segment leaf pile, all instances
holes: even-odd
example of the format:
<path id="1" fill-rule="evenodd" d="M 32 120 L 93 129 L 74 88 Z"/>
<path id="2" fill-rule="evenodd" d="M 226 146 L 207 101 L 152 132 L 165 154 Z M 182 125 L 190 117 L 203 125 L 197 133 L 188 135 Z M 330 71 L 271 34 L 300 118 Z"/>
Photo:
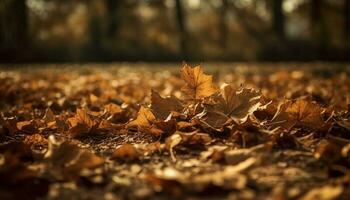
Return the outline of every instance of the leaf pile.
<path id="1" fill-rule="evenodd" d="M 263 71 L 232 71 L 225 69 L 215 74 L 216 83 L 211 75 L 205 74 L 201 66 L 191 67 L 185 63 L 179 73 L 170 70 L 142 71 L 109 68 L 103 70 L 96 68 L 67 71 L 47 68 L 28 73 L 19 71 L 0 71 L 0 182 L 0 199 L 24 198 L 71 199 L 100 199 L 101 195 L 107 199 L 195 199 L 204 197 L 208 199 L 313 199 L 346 199 L 350 194 L 350 71 L 344 71 L 330 75 L 322 75 L 324 68 L 311 71 L 296 69 L 286 69 Z"/>

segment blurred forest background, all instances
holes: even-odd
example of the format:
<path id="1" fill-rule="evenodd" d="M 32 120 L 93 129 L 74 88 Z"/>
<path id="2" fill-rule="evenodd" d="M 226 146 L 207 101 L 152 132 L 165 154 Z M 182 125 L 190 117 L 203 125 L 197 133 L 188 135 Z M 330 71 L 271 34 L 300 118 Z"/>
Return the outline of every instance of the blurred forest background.
<path id="1" fill-rule="evenodd" d="M 0 62 L 97 62 L 120 61 L 271 61 L 310 61 L 315 60 L 338 61 L 350 61 L 350 0 L 0 0 Z"/>

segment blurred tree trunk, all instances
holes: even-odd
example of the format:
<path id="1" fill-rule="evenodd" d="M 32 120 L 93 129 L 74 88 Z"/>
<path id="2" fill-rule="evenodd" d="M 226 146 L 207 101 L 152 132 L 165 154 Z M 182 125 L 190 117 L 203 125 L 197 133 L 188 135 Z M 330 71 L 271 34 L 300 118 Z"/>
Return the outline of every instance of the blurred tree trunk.
<path id="1" fill-rule="evenodd" d="M 326 59 L 330 55 L 326 52 L 328 51 L 329 42 L 329 38 L 327 29 L 325 21 L 322 10 L 323 10 L 323 4 L 326 2 L 323 0 L 311 0 L 311 12 L 310 10 L 311 17 L 311 21 L 310 21 L 312 33 L 313 40 L 315 44 L 315 52 L 317 53 L 315 59 Z"/>
<path id="2" fill-rule="evenodd" d="M 324 45 L 328 42 L 327 39 L 327 31 L 323 15 L 322 14 L 322 9 L 324 1 L 322 0 L 311 0 L 311 19 L 310 23 L 311 25 L 312 35 L 315 41 L 320 45 Z"/>
<path id="3" fill-rule="evenodd" d="M 183 7 L 182 0 L 175 0 L 176 10 L 176 17 L 180 36 L 180 44 L 181 54 L 186 60 L 188 57 L 188 34 L 187 32 L 186 21 Z"/>
<path id="4" fill-rule="evenodd" d="M 272 14 L 272 27 L 273 31 L 279 39 L 284 39 L 285 37 L 285 32 L 284 28 L 285 22 L 285 17 L 283 11 L 283 0 L 273 0 L 272 3 L 272 10 L 271 8 Z"/>
<path id="5" fill-rule="evenodd" d="M 109 38 L 113 38 L 117 35 L 120 23 L 119 14 L 119 9 L 121 2 L 121 0 L 105 0 L 106 7 L 107 13 L 107 37 Z"/>
<path id="6" fill-rule="evenodd" d="M 350 38 L 350 0 L 344 0 L 344 36 L 345 40 L 349 40 Z"/>
<path id="7" fill-rule="evenodd" d="M 227 46 L 228 33 L 227 20 L 228 4 L 228 0 L 222 0 L 222 5 L 220 11 L 220 28 L 221 36 L 220 40 L 221 46 L 223 50 L 226 50 Z"/>
<path id="8" fill-rule="evenodd" d="M 93 59 L 98 60 L 102 58 L 103 56 L 103 34 L 102 19 L 101 14 L 98 9 L 98 4 L 102 2 L 96 1 L 92 1 L 92 0 L 87 2 L 89 14 L 89 25 L 88 30 L 89 38 L 89 42 L 88 46 L 89 46 L 88 50 L 89 54 L 87 55 L 88 59 Z"/>
<path id="9" fill-rule="evenodd" d="M 5 46 L 11 49 L 22 49 L 28 45 L 28 18 L 27 13 L 26 0 L 3 0 L 0 3 L 2 9 L 0 22 L 1 22 L 0 26 L 1 30 L 0 36 L 1 46 Z"/>

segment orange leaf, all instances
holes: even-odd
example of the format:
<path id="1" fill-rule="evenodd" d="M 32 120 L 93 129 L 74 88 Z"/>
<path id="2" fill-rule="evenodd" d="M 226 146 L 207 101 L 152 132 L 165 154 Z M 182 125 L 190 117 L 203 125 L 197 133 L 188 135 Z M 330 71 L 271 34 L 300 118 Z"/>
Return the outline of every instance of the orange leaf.
<path id="1" fill-rule="evenodd" d="M 186 84 L 182 89 L 182 91 L 188 95 L 191 99 L 200 99 L 208 97 L 214 94 L 217 90 L 213 83 L 212 82 L 212 76 L 210 75 L 205 75 L 201 66 L 197 66 L 193 68 L 189 67 L 186 63 L 181 70 L 181 75 L 182 79 L 186 82 Z"/>
<path id="2" fill-rule="evenodd" d="M 114 152 L 113 153 L 111 157 L 111 159 L 125 159 L 134 160 L 138 159 L 140 155 L 136 148 L 135 149 L 134 145 L 127 143 L 124 144 L 119 146 L 118 146 Z"/>
<path id="3" fill-rule="evenodd" d="M 127 127 L 140 126 L 149 126 L 155 121 L 155 117 L 151 111 L 149 111 L 151 110 L 142 106 L 141 107 L 139 111 L 136 119 L 128 123 Z"/>

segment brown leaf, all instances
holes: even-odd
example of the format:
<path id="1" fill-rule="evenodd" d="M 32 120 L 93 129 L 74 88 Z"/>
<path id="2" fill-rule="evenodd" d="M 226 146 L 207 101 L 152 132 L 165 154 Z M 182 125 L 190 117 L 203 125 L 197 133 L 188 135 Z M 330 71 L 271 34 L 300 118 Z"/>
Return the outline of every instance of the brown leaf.
<path id="1" fill-rule="evenodd" d="M 79 137 L 83 135 L 81 134 L 91 133 L 95 131 L 98 127 L 100 123 L 101 122 L 93 119 L 92 119 L 85 108 L 81 109 L 78 108 L 74 117 L 69 118 L 68 120 L 70 127 L 69 131 L 72 136 L 75 137 Z"/>
<path id="2" fill-rule="evenodd" d="M 58 170 L 61 174 L 60 175 L 69 177 L 73 177 L 77 175 L 77 173 L 86 168 L 89 169 L 95 168 L 102 165 L 105 162 L 102 158 L 86 150 L 81 148 L 74 144 L 67 142 L 68 141 L 62 142 L 57 142 L 53 136 L 49 136 L 49 146 L 48 150 L 45 155 L 45 157 L 50 165 L 54 170 Z"/>
<path id="3" fill-rule="evenodd" d="M 123 112 L 124 111 L 119 105 L 112 103 L 110 103 L 104 106 L 104 107 L 107 111 L 109 113 L 112 115 L 119 114 Z"/>
<path id="4" fill-rule="evenodd" d="M 162 131 L 167 134 L 165 135 L 170 135 L 174 133 L 176 131 L 177 127 L 176 120 L 174 119 L 169 119 L 171 120 L 161 121 L 157 121 L 153 124 L 157 127 L 157 129 L 163 130 Z"/>
<path id="5" fill-rule="evenodd" d="M 128 123 L 127 127 L 148 126 L 152 125 L 152 124 L 156 119 L 152 112 L 151 113 L 150 109 L 146 108 L 142 106 L 141 107 L 137 115 L 137 118 L 134 120 Z"/>
<path id="6" fill-rule="evenodd" d="M 134 160 L 139 159 L 140 155 L 140 154 L 136 148 L 135 149 L 134 145 L 127 143 L 124 144 L 119 146 L 118 146 L 113 153 L 111 157 L 111 159 L 131 160 Z"/>
<path id="7" fill-rule="evenodd" d="M 18 130 L 28 134 L 32 134 L 36 132 L 37 130 L 36 126 L 35 125 L 34 120 L 29 120 L 31 121 L 25 121 L 19 122 L 18 121 L 16 125 Z"/>
<path id="8" fill-rule="evenodd" d="M 223 131 L 224 125 L 228 122 L 230 118 L 228 117 L 223 113 L 219 111 L 213 110 L 215 109 L 211 109 L 205 112 L 207 113 L 199 119 L 200 124 L 205 127 L 207 127 L 219 132 Z"/>
<path id="9" fill-rule="evenodd" d="M 152 90 L 151 99 L 151 107 L 152 111 L 156 117 L 156 118 L 164 120 L 167 119 L 170 114 L 175 115 L 175 116 L 180 114 L 184 108 L 181 101 L 174 96 L 163 98 L 156 92 Z"/>
<path id="10" fill-rule="evenodd" d="M 96 125 L 96 121 L 95 121 L 92 119 L 91 118 L 87 112 L 87 110 L 85 109 L 79 109 L 79 107 L 76 111 L 76 115 L 75 116 L 78 121 L 78 123 L 85 124 L 89 127 L 91 128 Z"/>
<path id="11" fill-rule="evenodd" d="M 196 131 L 189 133 L 182 132 L 178 131 L 177 133 L 181 136 L 182 140 L 182 142 L 188 145 L 193 145 L 198 144 L 202 145 L 210 143 L 212 140 L 212 138 L 208 135 L 210 134 L 204 133 L 200 133 L 197 131 Z"/>
<path id="12" fill-rule="evenodd" d="M 192 68 L 186 64 L 185 64 L 181 70 L 181 75 L 182 79 L 186 82 L 186 84 L 182 89 L 183 92 L 187 94 L 190 99 L 196 99 L 194 100 L 205 98 L 210 96 L 214 94 L 217 90 L 213 83 L 212 82 L 212 76 L 210 75 L 205 75 L 201 66 L 197 66 L 193 68 Z"/>
<path id="13" fill-rule="evenodd" d="M 240 88 L 238 91 L 234 90 L 232 86 L 227 84 L 224 84 L 221 88 L 221 94 L 223 98 L 223 102 L 219 106 L 224 113 L 233 117 L 240 120 L 244 120 L 261 106 L 260 100 L 261 96 L 262 96 L 260 92 L 253 89 L 244 88 Z"/>
<path id="14" fill-rule="evenodd" d="M 294 126 L 298 126 L 307 127 L 313 129 L 318 129 L 322 128 L 325 124 L 323 120 L 321 115 L 322 109 L 319 105 L 313 102 L 303 99 L 298 99 L 295 101 L 287 101 L 279 106 L 278 110 L 272 120 L 272 124 L 273 123 L 282 127 L 288 130 Z"/>
<path id="15" fill-rule="evenodd" d="M 47 108 L 44 116 L 43 119 L 46 123 L 54 122 L 55 120 L 55 116 L 51 109 L 49 107 L 48 110 Z"/>
<path id="16" fill-rule="evenodd" d="M 150 125 L 152 126 L 139 126 L 138 128 L 139 132 L 144 132 L 153 136 L 159 136 L 163 134 L 164 132 L 164 131 L 160 129 L 155 125 Z"/>

